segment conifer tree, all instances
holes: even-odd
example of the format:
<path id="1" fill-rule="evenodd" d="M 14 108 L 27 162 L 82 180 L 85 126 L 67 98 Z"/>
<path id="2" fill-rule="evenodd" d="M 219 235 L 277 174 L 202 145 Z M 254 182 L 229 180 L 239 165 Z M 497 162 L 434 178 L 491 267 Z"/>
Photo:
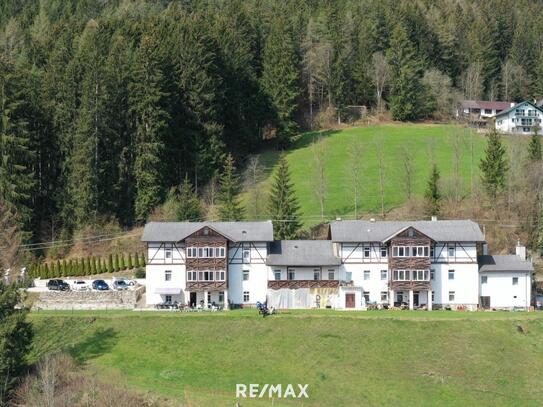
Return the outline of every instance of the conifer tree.
<path id="1" fill-rule="evenodd" d="M 115 253 L 114 260 L 114 267 L 113 265 L 114 272 L 119 272 L 120 270 L 120 266 L 119 257 L 118 253 Z"/>
<path id="2" fill-rule="evenodd" d="M 140 262 L 140 267 L 145 267 L 146 265 L 146 261 L 144 253 L 141 253 Z"/>
<path id="3" fill-rule="evenodd" d="M 441 194 L 439 188 L 439 183 L 440 175 L 436 164 L 434 163 L 432 167 L 432 171 L 430 177 L 428 181 L 427 186 L 425 193 L 425 210 L 428 215 L 438 215 L 440 211 L 441 205 Z"/>
<path id="4" fill-rule="evenodd" d="M 97 270 L 99 269 L 99 258 L 98 258 L 95 256 L 93 256 L 91 260 L 91 274 L 93 275 L 97 274 Z"/>
<path id="5" fill-rule="evenodd" d="M 285 147 L 289 145 L 298 128 L 294 117 L 297 111 L 300 94 L 298 62 L 298 57 L 292 31 L 288 25 L 287 19 L 282 15 L 278 15 L 273 20 L 264 47 L 262 59 L 262 75 L 261 79 L 262 87 L 272 104 L 277 116 L 278 125 L 277 142 L 280 147 Z"/>
<path id="6" fill-rule="evenodd" d="M 130 113 L 135 123 L 135 155 L 134 168 L 135 190 L 135 217 L 138 222 L 145 221 L 149 213 L 162 199 L 164 194 L 163 163 L 165 132 L 168 118 L 168 114 L 163 105 L 166 94 L 162 88 L 163 76 L 159 56 L 159 44 L 154 37 L 146 35 L 142 38 L 140 46 L 135 59 L 135 66 L 133 74 L 133 81 L 130 85 Z"/>
<path id="7" fill-rule="evenodd" d="M 127 262 L 127 267 L 130 271 L 133 267 L 132 258 L 131 253 L 128 253 Z"/>
<path id="8" fill-rule="evenodd" d="M 119 260 L 119 270 L 125 270 L 126 268 L 125 260 L 125 256 L 124 253 L 121 253 Z"/>
<path id="9" fill-rule="evenodd" d="M 539 128 L 536 124 L 533 129 L 533 133 L 528 147 L 528 157 L 531 162 L 537 162 L 542 160 L 542 153 L 541 142 L 539 132 Z"/>
<path id="10" fill-rule="evenodd" d="M 43 274 L 44 278 L 51 278 L 51 273 L 50 275 L 48 263 L 45 263 L 44 266 Z"/>
<path id="11" fill-rule="evenodd" d="M 415 48 L 409 39 L 407 31 L 401 23 L 398 23 L 393 31 L 389 49 L 387 55 L 391 69 L 390 107 L 393 119 L 403 121 L 414 120 L 419 117 L 419 113 L 421 86 L 420 82 L 421 74 L 421 65 L 417 57 Z"/>
<path id="12" fill-rule="evenodd" d="M 233 155 L 229 154 L 226 161 L 223 172 L 220 177 L 220 190 L 218 198 L 219 208 L 219 214 L 220 220 L 227 221 L 238 221 L 244 218 L 244 210 L 239 201 L 239 194 L 241 190 L 241 184 L 235 168 Z"/>
<path id="13" fill-rule="evenodd" d="M 67 265 L 66 259 L 64 259 L 62 260 L 61 271 L 61 275 L 64 277 L 68 276 Z"/>
<path id="14" fill-rule="evenodd" d="M 107 273 L 111 273 L 114 272 L 114 266 L 113 259 L 113 255 L 110 253 L 108 257 L 107 268 L 106 266 Z"/>
<path id="15" fill-rule="evenodd" d="M 63 277 L 62 269 L 60 260 L 57 260 L 56 265 L 56 272 L 59 277 Z"/>
<path id="16" fill-rule="evenodd" d="M 176 208 L 176 216 L 178 221 L 202 221 L 202 210 L 200 201 L 187 175 L 185 178 L 179 189 Z"/>
<path id="17" fill-rule="evenodd" d="M 506 177 L 509 167 L 506 155 L 506 150 L 503 144 L 500 135 L 494 130 L 487 135 L 487 144 L 485 150 L 485 155 L 481 160 L 479 165 L 481 172 L 482 183 L 489 198 L 494 199 L 496 198 L 497 194 L 505 188 L 506 181 Z"/>
<path id="18" fill-rule="evenodd" d="M 301 226 L 299 211 L 299 204 L 290 178 L 290 174 L 286 158 L 283 154 L 279 161 L 271 191 L 269 207 L 269 213 L 273 223 L 274 232 L 276 240 L 290 239 L 294 239 L 298 237 Z"/>

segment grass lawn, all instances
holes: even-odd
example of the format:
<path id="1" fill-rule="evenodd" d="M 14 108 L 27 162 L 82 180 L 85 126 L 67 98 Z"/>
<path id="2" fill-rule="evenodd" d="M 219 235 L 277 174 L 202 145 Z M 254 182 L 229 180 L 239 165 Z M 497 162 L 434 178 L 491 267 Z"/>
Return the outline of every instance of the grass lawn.
<path id="1" fill-rule="evenodd" d="M 307 227 L 320 222 L 320 205 L 315 193 L 315 176 L 314 154 L 311 143 L 321 137 L 326 157 L 325 173 L 327 180 L 327 189 L 325 207 L 325 219 L 332 219 L 338 216 L 354 215 L 354 199 L 352 184 L 352 166 L 353 158 L 350 153 L 356 140 L 362 140 L 363 152 L 357 159 L 361 160 L 362 172 L 359 199 L 359 213 L 380 213 L 379 169 L 377 154 L 377 143 L 382 143 L 384 154 L 384 176 L 385 208 L 389 209 L 400 205 L 405 202 L 404 183 L 404 165 L 405 149 L 407 149 L 413 163 L 413 195 L 422 197 L 430 174 L 432 161 L 436 162 L 440 171 L 444 189 L 451 184 L 455 165 L 454 139 L 458 140 L 459 162 L 459 172 L 461 179 L 461 188 L 465 193 L 469 193 L 472 179 L 477 180 L 479 176 L 478 165 L 486 144 L 484 136 L 476 134 L 473 130 L 454 125 L 412 124 L 384 124 L 325 132 L 313 132 L 302 134 L 291 149 L 286 152 L 296 192 L 300 202 L 304 222 Z M 269 188 L 273 168 L 280 153 L 269 151 L 262 154 L 260 158 L 266 170 L 266 179 L 261 185 L 261 189 L 265 191 Z M 249 201 L 249 193 L 244 198 Z"/>
<path id="2" fill-rule="evenodd" d="M 235 383 L 308 384 L 309 399 L 304 399 L 303 406 L 395 405 L 493 405 L 540 405 L 543 398 L 543 313 L 471 313 L 436 311 L 389 312 L 291 311 L 265 319 L 258 316 L 253 309 L 219 313 L 117 312 L 32 312 L 30 318 L 36 330 L 32 361 L 49 352 L 65 349 L 83 363 L 88 371 L 105 380 L 115 380 L 129 387 L 168 397 L 193 406 L 235 405 Z M 257 402 L 240 400 L 241 405 L 272 405 L 270 400 Z M 300 402 L 274 400 L 274 405 L 301 405 Z"/>

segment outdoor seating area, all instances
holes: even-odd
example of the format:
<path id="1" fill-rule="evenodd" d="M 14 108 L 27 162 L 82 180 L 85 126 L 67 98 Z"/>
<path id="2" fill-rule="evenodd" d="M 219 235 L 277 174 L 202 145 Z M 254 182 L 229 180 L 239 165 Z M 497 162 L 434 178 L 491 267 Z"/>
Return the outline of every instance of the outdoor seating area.
<path id="1" fill-rule="evenodd" d="M 212 303 L 207 305 L 207 307 L 203 304 L 199 304 L 191 306 L 173 301 L 175 302 L 165 302 L 154 305 L 157 310 L 167 310 L 189 312 L 215 312 L 224 310 L 221 304 Z"/>

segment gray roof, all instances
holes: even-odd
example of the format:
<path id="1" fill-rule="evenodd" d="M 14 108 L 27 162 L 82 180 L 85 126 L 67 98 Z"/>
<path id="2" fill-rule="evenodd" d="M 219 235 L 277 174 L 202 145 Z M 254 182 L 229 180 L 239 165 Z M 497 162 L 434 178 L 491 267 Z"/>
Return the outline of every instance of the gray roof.
<path id="1" fill-rule="evenodd" d="M 532 263 L 523 259 L 516 255 L 485 255 L 477 257 L 480 267 L 480 272 L 509 271 L 529 272 L 533 272 L 534 270 Z"/>
<path id="2" fill-rule="evenodd" d="M 271 221 L 260 221 L 258 222 L 150 222 L 145 225 L 144 231 L 141 240 L 145 242 L 177 242 L 183 240 L 187 237 L 205 226 L 210 227 L 231 241 L 273 241 L 273 227 Z"/>
<path id="3" fill-rule="evenodd" d="M 333 246 L 331 240 L 281 240 L 272 243 L 269 254 L 266 261 L 267 265 L 276 266 L 322 266 L 341 265 L 341 259 L 334 255 Z"/>
<path id="4" fill-rule="evenodd" d="M 406 227 L 411 226 L 438 242 L 481 242 L 486 240 L 477 223 L 470 220 L 447 220 L 425 221 L 376 221 L 354 220 L 343 220 L 331 222 L 331 237 L 333 242 L 380 242 L 388 238 Z"/>

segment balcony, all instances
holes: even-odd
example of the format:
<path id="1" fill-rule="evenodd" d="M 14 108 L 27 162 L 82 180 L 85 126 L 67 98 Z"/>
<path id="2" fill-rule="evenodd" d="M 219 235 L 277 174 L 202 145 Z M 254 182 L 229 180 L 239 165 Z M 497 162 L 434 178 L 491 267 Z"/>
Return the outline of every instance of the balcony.
<path id="1" fill-rule="evenodd" d="M 227 285 L 226 281 L 187 281 L 186 286 L 186 291 L 193 291 L 214 290 L 227 290 Z"/>
<path id="2" fill-rule="evenodd" d="M 286 288 L 290 289 L 307 288 L 337 288 L 341 285 L 339 280 L 269 280 L 268 283 L 268 289 L 279 289 Z"/>

